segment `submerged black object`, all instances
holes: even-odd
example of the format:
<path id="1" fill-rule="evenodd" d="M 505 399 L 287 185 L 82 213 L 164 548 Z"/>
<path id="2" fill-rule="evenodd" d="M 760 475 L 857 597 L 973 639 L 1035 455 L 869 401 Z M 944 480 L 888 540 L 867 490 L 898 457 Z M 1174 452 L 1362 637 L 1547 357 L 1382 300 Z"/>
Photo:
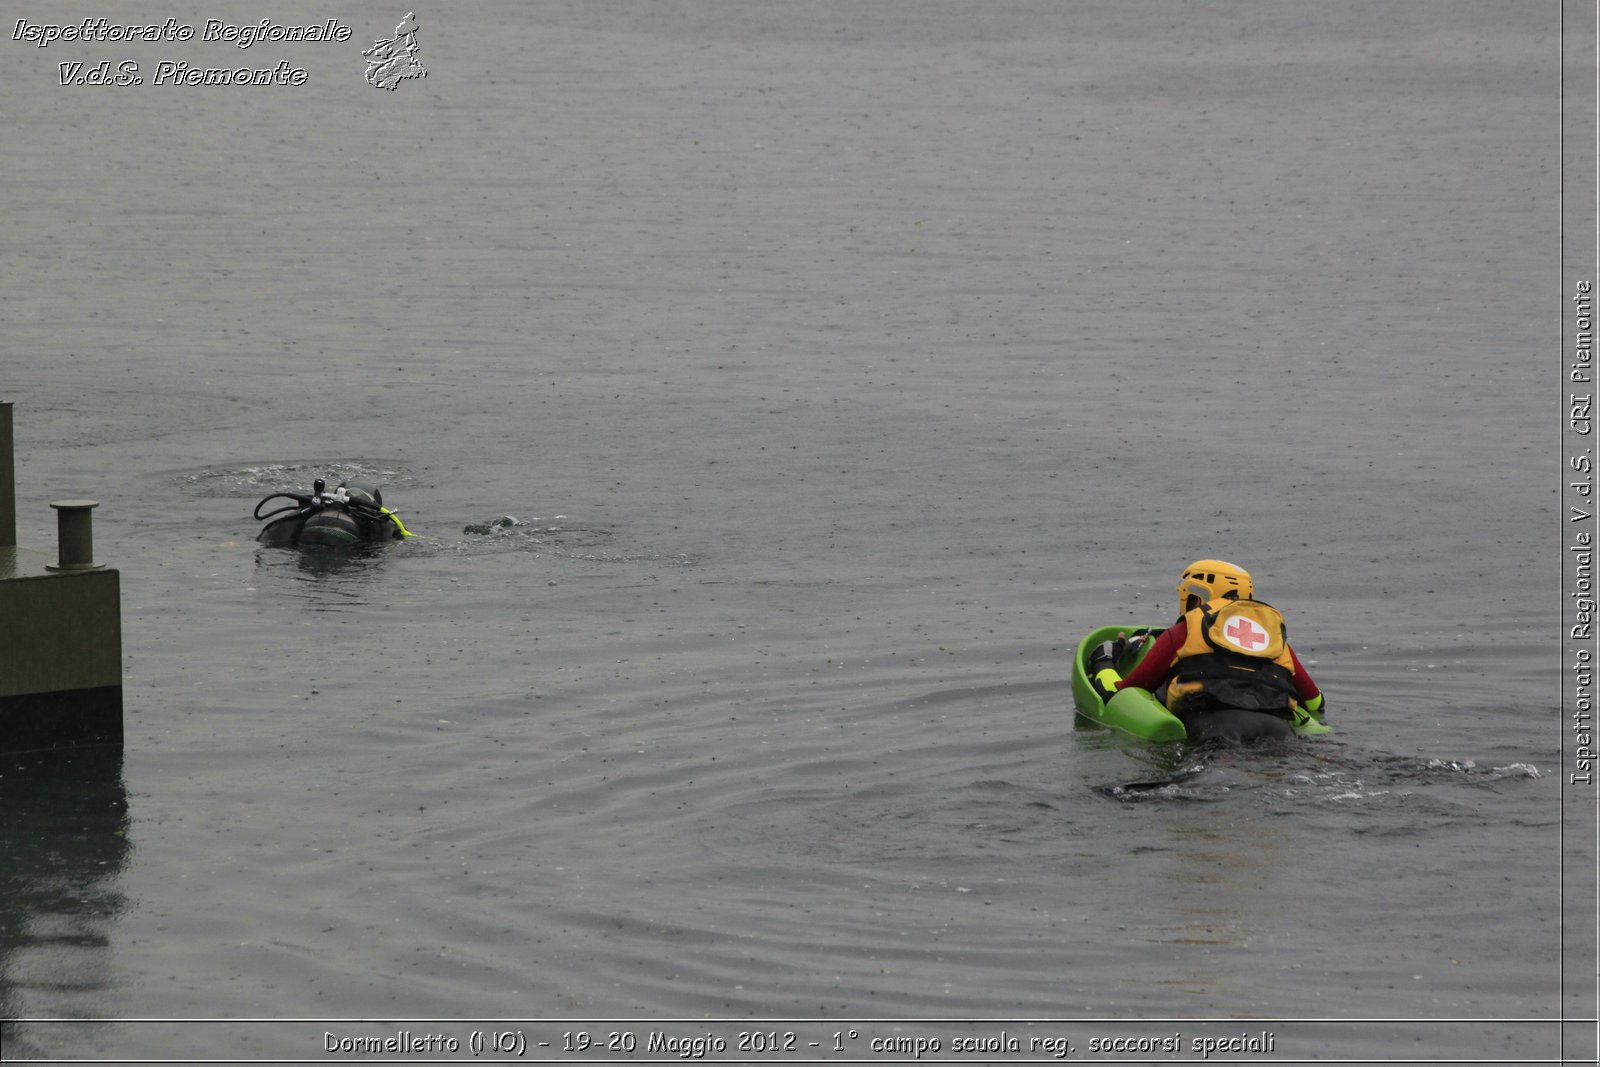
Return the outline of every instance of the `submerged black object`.
<path id="1" fill-rule="evenodd" d="M 1246 745 L 1266 741 L 1293 738 L 1295 734 L 1290 722 L 1281 716 L 1255 710 L 1227 707 L 1220 707 L 1192 716 L 1182 715 L 1191 740 L 1226 745 Z"/>
<path id="2" fill-rule="evenodd" d="M 381 493 L 377 488 L 358 483 L 343 484 L 328 493 L 324 479 L 317 479 L 309 496 L 291 493 L 276 493 L 263 498 L 255 507 L 254 518 L 267 523 L 257 535 L 257 541 L 278 546 L 309 545 L 336 548 L 406 538 L 409 533 L 394 512 L 383 506 Z M 281 499 L 290 502 L 266 513 L 262 510 L 268 503 Z"/>

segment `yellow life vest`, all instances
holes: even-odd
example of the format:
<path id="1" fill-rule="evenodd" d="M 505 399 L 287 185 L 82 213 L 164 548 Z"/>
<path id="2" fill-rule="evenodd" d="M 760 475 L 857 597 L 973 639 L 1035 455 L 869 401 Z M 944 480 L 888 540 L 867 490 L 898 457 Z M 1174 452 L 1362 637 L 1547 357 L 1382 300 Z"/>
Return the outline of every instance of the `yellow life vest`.
<path id="1" fill-rule="evenodd" d="M 1286 638 L 1286 627 L 1281 613 L 1266 603 L 1250 599 L 1219 599 L 1185 613 L 1186 638 L 1174 656 L 1164 702 L 1171 711 L 1202 709 L 1206 706 L 1223 706 L 1253 710 L 1291 712 L 1297 705 L 1293 682 L 1294 662 Z"/>

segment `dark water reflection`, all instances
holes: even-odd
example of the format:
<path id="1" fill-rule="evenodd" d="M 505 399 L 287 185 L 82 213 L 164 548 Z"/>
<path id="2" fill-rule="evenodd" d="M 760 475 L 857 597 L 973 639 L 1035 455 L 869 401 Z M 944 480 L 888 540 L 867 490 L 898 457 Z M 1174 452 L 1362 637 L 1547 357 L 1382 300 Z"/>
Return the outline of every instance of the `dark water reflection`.
<path id="1" fill-rule="evenodd" d="M 360 606 L 366 602 L 364 589 L 369 581 L 381 573 L 390 545 L 359 545 L 347 548 L 288 548 L 262 545 L 257 552 L 257 568 L 278 575 L 290 575 L 293 580 L 286 588 L 292 591 L 290 595 L 304 602 L 303 606 L 309 611 L 337 611 Z"/>
<path id="2" fill-rule="evenodd" d="M 10 756 L 0 763 L 0 1017 L 15 1019 L 46 1013 L 57 1017 L 68 1013 L 76 996 L 89 994 L 82 1014 L 94 1015 L 99 995 L 108 985 L 116 925 L 128 902 L 119 880 L 133 852 L 128 836 L 128 804 L 121 750 L 103 750 Z M 4 1044 L 19 1039 L 7 1022 Z"/>

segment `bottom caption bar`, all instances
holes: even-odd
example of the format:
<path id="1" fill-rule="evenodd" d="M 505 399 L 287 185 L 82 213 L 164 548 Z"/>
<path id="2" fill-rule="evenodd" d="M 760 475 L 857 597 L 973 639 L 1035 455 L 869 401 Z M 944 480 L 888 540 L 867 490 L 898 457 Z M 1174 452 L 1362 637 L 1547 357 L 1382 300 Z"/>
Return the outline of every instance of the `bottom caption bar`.
<path id="1" fill-rule="evenodd" d="M 655 1063 L 694 1062 L 932 1063 L 1187 1062 L 1234 1063 L 1534 1063 L 1595 1062 L 1596 1021 L 1547 1019 L 1455 1020 L 1082 1020 L 699 1020 L 631 1021 L 297 1020 L 16 1020 L 0 1023 L 0 1058 L 8 1062 L 69 1063 L 439 1063 L 472 1062 Z"/>

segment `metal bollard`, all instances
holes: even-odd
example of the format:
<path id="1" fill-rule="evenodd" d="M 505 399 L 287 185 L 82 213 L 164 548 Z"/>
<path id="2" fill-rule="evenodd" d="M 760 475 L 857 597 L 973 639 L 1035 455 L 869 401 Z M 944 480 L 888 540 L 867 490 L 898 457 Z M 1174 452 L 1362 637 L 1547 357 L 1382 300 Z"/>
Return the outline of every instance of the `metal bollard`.
<path id="1" fill-rule="evenodd" d="M 91 512 L 99 503 L 93 500 L 64 500 L 51 503 L 58 513 L 58 564 L 45 568 L 52 571 L 82 571 L 99 569 L 104 565 L 93 563 L 92 526 Z"/>

